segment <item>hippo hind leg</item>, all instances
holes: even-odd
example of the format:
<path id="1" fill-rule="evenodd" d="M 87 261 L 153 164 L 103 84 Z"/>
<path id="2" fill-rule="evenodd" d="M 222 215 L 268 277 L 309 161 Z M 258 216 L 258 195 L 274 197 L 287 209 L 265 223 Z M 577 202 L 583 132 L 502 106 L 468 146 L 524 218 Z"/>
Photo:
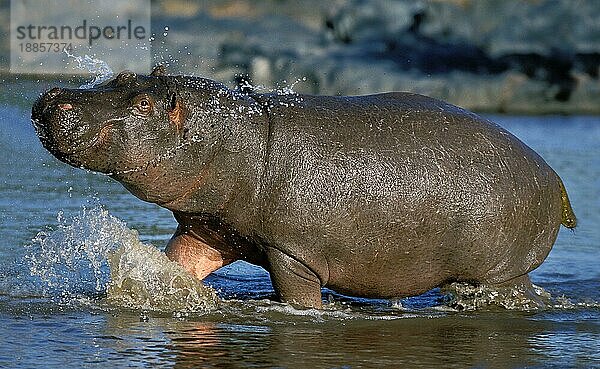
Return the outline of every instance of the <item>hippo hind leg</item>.
<path id="1" fill-rule="evenodd" d="M 306 308 L 315 308 L 319 309 L 322 307 L 321 292 L 321 282 L 318 276 L 302 263 L 279 250 L 271 247 L 267 252 L 269 267 L 269 271 L 273 286 L 279 298 L 282 302 L 286 302 Z"/>
<path id="2" fill-rule="evenodd" d="M 501 289 L 504 289 L 511 293 L 516 299 L 520 299 L 523 301 L 514 301 L 517 303 L 527 303 L 526 299 L 531 301 L 531 307 L 536 308 L 543 308 L 547 305 L 550 295 L 545 291 L 539 287 L 533 285 L 528 274 L 525 274 L 497 285 L 495 286 Z"/>

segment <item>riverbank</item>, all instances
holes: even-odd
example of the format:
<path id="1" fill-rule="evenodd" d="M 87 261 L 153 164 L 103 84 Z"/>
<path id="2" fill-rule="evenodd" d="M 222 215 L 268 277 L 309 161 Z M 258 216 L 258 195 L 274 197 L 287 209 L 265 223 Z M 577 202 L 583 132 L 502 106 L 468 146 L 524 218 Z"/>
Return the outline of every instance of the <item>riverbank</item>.
<path id="1" fill-rule="evenodd" d="M 306 79 L 295 86 L 295 91 L 319 94 L 366 94 L 387 91 L 410 91 L 437 97 L 472 110 L 491 112 L 530 114 L 564 113 L 600 114 L 600 83 L 598 76 L 600 61 L 600 26 L 590 14 L 600 14 L 600 3 L 592 1 L 502 1 L 370 1 L 350 0 L 324 3 L 316 1 L 303 2 L 299 5 L 291 1 L 251 2 L 247 1 L 209 2 L 203 7 L 187 6 L 178 1 L 164 1 L 153 23 L 169 26 L 168 36 L 158 40 L 178 61 L 172 64 L 183 72 L 212 76 L 224 81 L 233 81 L 238 75 L 247 75 L 255 85 L 273 86 Z"/>
<path id="2" fill-rule="evenodd" d="M 516 114 L 600 114 L 600 24 L 594 15 L 600 13 L 600 2 L 591 0 L 574 2 L 569 0 L 507 1 L 438 0 L 432 1 L 339 0 L 334 2 L 277 0 L 265 1 L 236 0 L 193 3 L 180 0 L 152 1 L 152 26 L 155 39 L 152 44 L 153 63 L 167 63 L 171 72 L 197 75 L 221 81 L 233 87 L 241 80 L 250 80 L 254 86 L 263 86 L 266 90 L 294 86 L 294 91 L 302 93 L 340 95 L 366 94 L 389 91 L 409 91 L 436 97 L 474 111 Z M 1 69 L 8 70 L 6 56 L 2 52 Z"/>

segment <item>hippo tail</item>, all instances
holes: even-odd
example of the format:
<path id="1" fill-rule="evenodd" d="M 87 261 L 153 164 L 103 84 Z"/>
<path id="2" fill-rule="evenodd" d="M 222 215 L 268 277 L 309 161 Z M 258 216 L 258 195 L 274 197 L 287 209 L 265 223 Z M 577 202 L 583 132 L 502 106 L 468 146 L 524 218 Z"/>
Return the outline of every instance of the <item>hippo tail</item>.
<path id="1" fill-rule="evenodd" d="M 562 209 L 561 214 L 561 224 L 566 227 L 572 229 L 576 227 L 577 223 L 577 219 L 571 206 L 567 193 L 566 189 L 561 179 L 558 178 L 561 194 Z"/>

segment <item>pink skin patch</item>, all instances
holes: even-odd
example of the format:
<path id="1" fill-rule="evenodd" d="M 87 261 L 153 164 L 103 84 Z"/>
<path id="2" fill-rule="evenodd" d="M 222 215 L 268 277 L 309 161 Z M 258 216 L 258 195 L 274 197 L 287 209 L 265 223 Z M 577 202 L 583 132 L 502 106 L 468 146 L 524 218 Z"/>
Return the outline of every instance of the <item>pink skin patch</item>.
<path id="1" fill-rule="evenodd" d="M 113 126 L 113 124 L 111 123 L 101 128 L 100 132 L 99 132 L 97 141 L 99 145 L 101 145 L 105 143 L 105 142 L 108 138 L 110 133 Z"/>
<path id="2" fill-rule="evenodd" d="M 72 105 L 68 103 L 58 104 L 59 109 L 66 111 L 73 109 Z"/>
<path id="3" fill-rule="evenodd" d="M 191 274 L 202 280 L 212 272 L 233 261 L 224 259 L 220 252 L 204 243 L 186 234 L 180 234 L 171 239 L 165 251 L 169 259 L 178 263 Z"/>

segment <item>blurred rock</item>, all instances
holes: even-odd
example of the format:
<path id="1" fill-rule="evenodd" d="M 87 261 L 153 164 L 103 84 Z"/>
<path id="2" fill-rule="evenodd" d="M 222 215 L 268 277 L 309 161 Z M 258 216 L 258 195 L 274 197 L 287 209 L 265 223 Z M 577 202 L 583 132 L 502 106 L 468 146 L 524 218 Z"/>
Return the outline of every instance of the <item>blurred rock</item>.
<path id="1" fill-rule="evenodd" d="M 235 88 L 242 80 L 246 87 L 249 81 L 259 89 L 278 89 L 294 84 L 294 91 L 315 94 L 365 94 L 389 91 L 411 91 L 444 99 L 466 108 L 482 111 L 514 113 L 563 113 L 600 114 L 600 1 L 592 0 L 339 0 L 326 1 L 256 0 L 207 0 L 200 2 L 166 0 L 153 2 L 152 26 L 155 37 L 153 48 L 155 63 L 167 63 L 172 73 L 199 75 L 224 82 Z M 167 25 L 167 36 L 162 35 Z"/>
<path id="2" fill-rule="evenodd" d="M 588 54 L 600 51 L 600 22 L 598 16 L 600 12 L 600 2 L 593 0 L 506 0 L 502 1 L 490 0 L 465 0 L 463 1 L 433 1 L 428 3 L 421 29 L 422 34 L 442 42 L 462 41 L 483 48 L 489 56 L 496 58 L 513 54 L 527 55 L 528 54 L 549 55 L 558 49 L 573 54 Z"/>
<path id="3" fill-rule="evenodd" d="M 411 91 L 444 99 L 469 109 L 493 112 L 520 113 L 600 113 L 600 84 L 598 79 L 600 64 L 600 22 L 595 15 L 600 14 L 600 1 L 548 0 L 529 1 L 515 0 L 441 0 L 433 1 L 339 0 L 328 2 L 311 0 L 300 2 L 285 0 L 258 1 L 242 0 L 216 1 L 206 1 L 190 15 L 168 12 L 153 15 L 153 22 L 159 31 L 167 24 L 171 30 L 168 36 L 155 42 L 157 60 L 171 61 L 173 70 L 218 79 L 233 86 L 240 81 L 251 82 L 259 88 L 281 88 L 303 79 L 293 87 L 296 92 L 319 94 L 365 94 L 388 91 Z M 161 2 L 163 8 L 181 8 L 180 0 Z"/>

